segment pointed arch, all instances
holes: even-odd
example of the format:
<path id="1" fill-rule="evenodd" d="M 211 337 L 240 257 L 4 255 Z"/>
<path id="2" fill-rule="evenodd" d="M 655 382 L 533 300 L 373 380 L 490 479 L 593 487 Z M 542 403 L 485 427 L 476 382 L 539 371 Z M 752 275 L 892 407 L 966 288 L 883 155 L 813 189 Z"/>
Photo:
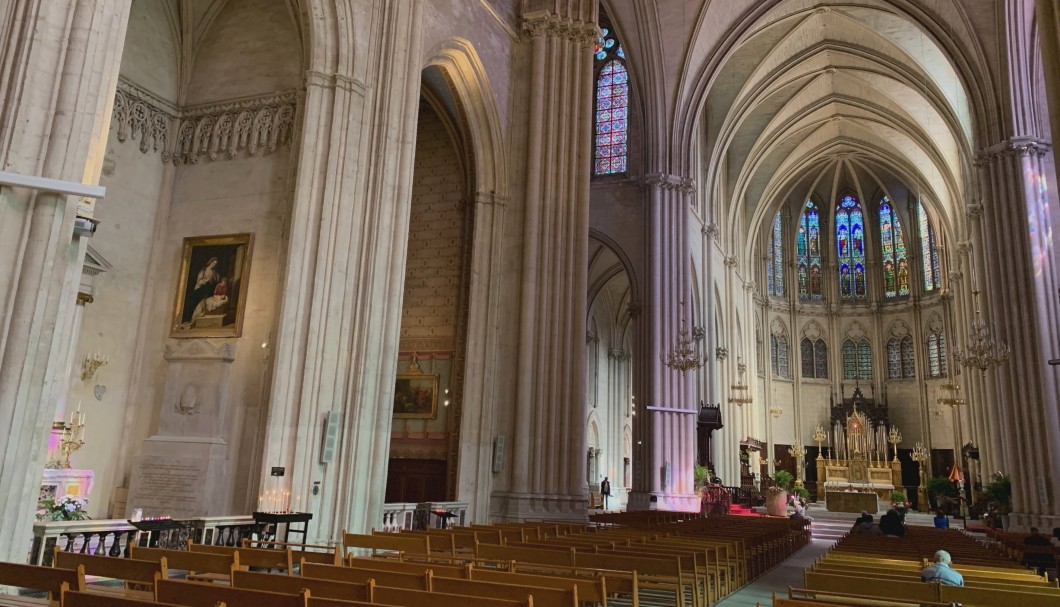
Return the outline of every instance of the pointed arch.
<path id="1" fill-rule="evenodd" d="M 864 215 L 861 205 L 855 197 L 849 194 L 842 197 L 838 203 L 835 213 L 835 231 L 840 298 L 845 300 L 862 299 L 867 298 L 866 275 Z"/>
<path id="2" fill-rule="evenodd" d="M 884 287 L 884 297 L 889 298 L 909 297 L 910 293 L 909 272 L 905 241 L 901 221 L 889 198 L 885 196 L 879 202 L 879 220 L 881 257 L 880 264 Z"/>
<path id="3" fill-rule="evenodd" d="M 822 269 L 823 265 L 822 256 L 820 214 L 817 205 L 812 200 L 808 200 L 805 204 L 800 218 L 796 241 L 797 271 L 797 276 L 800 300 L 819 301 L 823 299 L 822 278 Z"/>
<path id="4" fill-rule="evenodd" d="M 628 149 L 630 96 L 629 75 L 626 65 L 625 52 L 606 16 L 601 15 L 601 35 L 594 49 L 594 111 L 593 176 L 624 174 L 628 171 Z"/>

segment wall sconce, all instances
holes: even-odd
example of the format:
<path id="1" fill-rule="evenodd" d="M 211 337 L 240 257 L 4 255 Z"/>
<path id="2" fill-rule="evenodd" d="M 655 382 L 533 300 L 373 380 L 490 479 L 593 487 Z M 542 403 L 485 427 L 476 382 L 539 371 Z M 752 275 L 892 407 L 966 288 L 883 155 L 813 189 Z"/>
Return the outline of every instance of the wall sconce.
<path id="1" fill-rule="evenodd" d="M 97 351 L 86 355 L 82 362 L 81 380 L 87 382 L 95 375 L 99 368 L 109 363 L 110 358 Z"/>

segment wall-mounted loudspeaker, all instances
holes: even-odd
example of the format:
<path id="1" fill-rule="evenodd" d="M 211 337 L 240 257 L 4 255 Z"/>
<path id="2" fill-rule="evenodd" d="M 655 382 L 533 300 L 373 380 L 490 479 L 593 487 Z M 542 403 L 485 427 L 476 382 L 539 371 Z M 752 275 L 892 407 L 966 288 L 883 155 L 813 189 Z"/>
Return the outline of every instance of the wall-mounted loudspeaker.
<path id="1" fill-rule="evenodd" d="M 503 469 L 505 452 L 506 439 L 504 435 L 499 435 L 494 439 L 493 450 L 493 454 L 492 473 L 499 473 Z"/>
<path id="2" fill-rule="evenodd" d="M 330 411 L 324 421 L 323 437 L 320 454 L 320 463 L 325 464 L 330 463 L 334 458 L 336 452 L 339 429 L 339 413 L 336 411 Z"/>

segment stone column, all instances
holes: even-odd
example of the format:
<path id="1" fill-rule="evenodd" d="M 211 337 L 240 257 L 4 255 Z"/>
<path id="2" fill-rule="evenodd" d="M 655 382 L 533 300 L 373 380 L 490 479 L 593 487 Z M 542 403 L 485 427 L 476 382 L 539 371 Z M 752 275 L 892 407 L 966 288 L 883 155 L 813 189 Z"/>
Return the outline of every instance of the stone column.
<path id="1" fill-rule="evenodd" d="M 1020 527 L 1038 526 L 1048 528 L 1060 525 L 1057 502 L 1060 485 L 1054 471 L 1060 468 L 1060 423 L 1057 419 L 1057 380 L 1045 362 L 1049 353 L 1058 351 L 1060 340 L 1056 325 L 1055 296 L 1058 285 L 1051 255 L 1038 230 L 1047 202 L 1047 192 L 1038 184 L 1048 146 L 1039 140 L 1013 138 L 983 151 L 978 161 L 984 196 L 981 221 L 975 227 L 982 242 L 984 267 L 973 278 L 973 284 L 983 285 L 981 299 L 984 317 L 993 329 L 993 339 L 1007 342 L 1012 351 L 1009 362 L 986 374 L 996 381 L 986 383 L 985 398 L 996 401 L 999 425 L 992 430 L 1001 434 L 1004 448 L 995 461 L 1011 476 L 1013 491 L 1013 523 Z M 1006 251 L 1004 255 L 987 254 L 991 251 Z"/>
<path id="2" fill-rule="evenodd" d="M 586 452 L 585 332 L 588 252 L 589 166 L 591 154 L 592 45 L 597 36 L 595 3 L 567 2 L 528 2 L 523 15 L 531 46 L 529 128 L 528 134 L 522 284 L 511 490 L 493 495 L 491 506 L 493 517 L 512 519 L 585 516 L 588 495 L 581 462 Z"/>
<path id="3" fill-rule="evenodd" d="M 0 427 L 0 451 L 3 455 L 0 482 L 0 560 L 21 562 L 25 559 L 56 401 L 67 389 L 67 356 L 62 347 L 73 327 L 75 303 L 85 244 L 71 232 L 80 201 L 72 197 L 6 186 L 0 190 Z M 15 0 L 2 12 L 0 58 L 0 165 L 5 171 L 76 182 L 98 183 L 131 0 Z M 88 201 L 82 212 L 92 212 Z"/>
<path id="4" fill-rule="evenodd" d="M 1041 45 L 1042 62 L 1049 107 L 1049 118 L 1053 141 L 1060 141 L 1060 8 L 1054 0 L 1037 0 L 1036 4 L 1038 32 L 1037 38 Z M 1060 156 L 1053 153 L 1056 175 L 1060 177 Z M 1053 184 L 1054 188 L 1059 184 Z"/>
<path id="5" fill-rule="evenodd" d="M 307 76 L 305 114 L 290 228 L 290 240 L 277 333 L 271 403 L 266 428 L 262 466 L 263 489 L 273 466 L 286 467 L 282 485 L 314 514 L 311 542 L 334 539 L 344 528 L 357 533 L 381 526 L 387 467 L 411 202 L 412 168 L 421 77 L 422 1 L 374 3 L 371 15 L 348 14 L 344 3 L 332 6 L 335 14 L 314 16 L 316 54 Z M 325 419 L 335 411 L 339 427 L 336 454 L 332 462 L 320 462 L 320 448 Z M 338 45 L 338 61 L 328 54 L 328 44 Z"/>
<path id="6" fill-rule="evenodd" d="M 650 189 L 648 235 L 649 278 L 647 328 L 647 339 L 636 342 L 648 371 L 643 391 L 643 406 L 638 405 L 637 441 L 644 441 L 638 455 L 644 462 L 640 479 L 635 476 L 629 509 L 699 510 L 700 503 L 694 492 L 695 432 L 698 410 L 693 392 L 694 378 L 665 366 L 662 359 L 673 346 L 683 322 L 685 330 L 691 334 L 693 321 L 691 308 L 690 249 L 688 230 L 689 202 L 694 192 L 692 181 L 665 174 L 651 174 L 644 180 Z"/>

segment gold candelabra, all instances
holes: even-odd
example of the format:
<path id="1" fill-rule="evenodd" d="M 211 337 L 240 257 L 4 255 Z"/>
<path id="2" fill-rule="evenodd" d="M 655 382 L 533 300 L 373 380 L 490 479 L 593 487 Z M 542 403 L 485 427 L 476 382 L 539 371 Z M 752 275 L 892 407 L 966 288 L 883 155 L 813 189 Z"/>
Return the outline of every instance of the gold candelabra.
<path id="1" fill-rule="evenodd" d="M 77 414 L 77 416 L 71 416 L 71 423 L 64 425 L 64 429 L 59 442 L 59 448 L 61 455 L 61 467 L 68 470 L 72 467 L 70 459 L 74 452 L 80 449 L 85 443 L 84 437 L 85 433 L 84 414 Z"/>
<path id="2" fill-rule="evenodd" d="M 969 368 L 978 368 L 984 376 L 987 370 L 1001 366 L 1008 361 L 1010 354 L 1008 346 L 1002 341 L 994 341 L 991 330 L 988 326 L 982 315 L 978 300 L 979 290 L 975 289 L 973 293 L 973 299 L 975 310 L 975 318 L 971 323 L 968 340 L 964 347 L 954 348 L 954 357 L 957 362 Z"/>
<path id="3" fill-rule="evenodd" d="M 802 480 L 803 460 L 806 452 L 800 440 L 797 440 L 789 449 L 789 453 L 795 461 L 796 467 L 796 476 L 795 487 L 801 487 L 805 486 Z"/>
<path id="4" fill-rule="evenodd" d="M 109 358 L 98 351 L 87 355 L 82 361 L 82 367 L 80 376 L 82 381 L 89 381 L 101 367 L 109 364 Z"/>
<path id="5" fill-rule="evenodd" d="M 742 357 L 738 357 L 738 379 L 737 383 L 731 385 L 731 394 L 728 400 L 731 403 L 740 406 L 751 403 L 752 399 L 748 386 L 745 381 L 744 377 L 746 370 L 746 366 L 742 361 Z"/>
<path id="6" fill-rule="evenodd" d="M 660 354 L 660 360 L 668 367 L 683 374 L 688 371 L 701 368 L 705 363 L 705 357 L 698 352 L 698 344 L 703 338 L 705 334 L 702 328 L 693 326 L 690 332 L 686 328 L 683 313 L 680 320 L 680 326 L 675 344 L 668 354 Z M 683 312 L 684 301 L 679 303 Z"/>
<path id="7" fill-rule="evenodd" d="M 822 426 L 818 425 L 815 429 L 813 437 L 814 441 L 817 443 L 818 449 L 818 453 L 817 460 L 823 459 L 822 454 L 822 449 L 821 445 L 826 441 L 828 436 L 826 432 Z"/>
<path id="8" fill-rule="evenodd" d="M 918 504 L 921 511 L 924 510 L 927 504 L 925 481 L 926 476 L 925 465 L 929 458 L 928 453 L 922 442 L 918 441 L 915 446 L 912 452 L 911 459 L 919 463 L 919 479 L 920 483 L 918 489 Z"/>
<path id="9" fill-rule="evenodd" d="M 897 451 L 898 445 L 902 440 L 902 436 L 896 426 L 891 428 L 888 437 L 888 442 L 892 445 L 894 452 L 894 460 L 892 460 L 896 462 L 900 460 L 898 460 Z"/>

